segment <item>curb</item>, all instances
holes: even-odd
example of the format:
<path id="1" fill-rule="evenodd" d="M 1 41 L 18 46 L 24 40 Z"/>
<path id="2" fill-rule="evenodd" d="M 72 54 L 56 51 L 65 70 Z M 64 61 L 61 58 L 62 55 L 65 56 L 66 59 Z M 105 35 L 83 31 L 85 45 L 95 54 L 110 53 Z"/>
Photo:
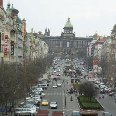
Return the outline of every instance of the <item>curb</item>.
<path id="1" fill-rule="evenodd" d="M 96 98 L 97 102 L 99 102 L 99 103 L 102 107 L 104 109 L 102 111 L 106 110 L 105 109 L 103 106 L 103 104 L 102 106 L 99 100 Z"/>
<path id="2" fill-rule="evenodd" d="M 76 99 L 77 103 L 77 104 L 79 108 L 80 111 L 81 109 L 81 108 L 78 101 L 78 96 L 75 95 L 75 96 L 77 100 Z"/>

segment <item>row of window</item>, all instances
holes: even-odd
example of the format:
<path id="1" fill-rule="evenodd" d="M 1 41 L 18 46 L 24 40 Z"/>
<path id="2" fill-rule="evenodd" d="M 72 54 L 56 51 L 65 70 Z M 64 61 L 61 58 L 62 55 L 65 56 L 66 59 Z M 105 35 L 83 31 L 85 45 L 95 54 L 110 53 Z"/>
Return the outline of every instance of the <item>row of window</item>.
<path id="1" fill-rule="evenodd" d="M 75 41 L 69 41 L 71 42 L 67 41 L 62 41 L 64 42 L 58 41 L 53 41 L 53 40 L 49 43 L 47 43 L 51 45 L 49 46 L 56 47 L 63 47 L 61 46 L 69 48 L 67 47 L 75 47 L 80 48 L 87 47 L 88 46 L 88 42 L 86 41 L 77 41 L 75 44 Z"/>

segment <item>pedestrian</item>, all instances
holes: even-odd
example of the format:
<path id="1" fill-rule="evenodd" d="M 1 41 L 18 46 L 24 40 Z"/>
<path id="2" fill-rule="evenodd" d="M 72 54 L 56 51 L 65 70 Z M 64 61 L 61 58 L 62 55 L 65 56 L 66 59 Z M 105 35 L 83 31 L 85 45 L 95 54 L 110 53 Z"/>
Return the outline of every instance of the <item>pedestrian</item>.
<path id="1" fill-rule="evenodd" d="M 103 100 L 104 99 L 104 95 L 102 95 Z"/>
<path id="2" fill-rule="evenodd" d="M 70 101 L 73 101 L 73 99 L 71 95 Z"/>

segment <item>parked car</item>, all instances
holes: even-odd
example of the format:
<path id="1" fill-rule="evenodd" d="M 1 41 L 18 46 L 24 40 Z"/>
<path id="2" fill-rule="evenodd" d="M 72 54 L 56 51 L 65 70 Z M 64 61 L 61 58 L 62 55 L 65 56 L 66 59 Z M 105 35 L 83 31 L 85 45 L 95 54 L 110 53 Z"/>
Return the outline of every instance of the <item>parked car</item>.
<path id="1" fill-rule="evenodd" d="M 15 108 L 15 116 L 20 116 L 18 115 L 23 116 L 24 115 L 35 116 L 37 112 L 36 107 L 34 108 Z"/>
<path id="2" fill-rule="evenodd" d="M 43 92 L 43 88 L 41 87 L 40 87 L 36 89 L 38 90 L 36 91 Z"/>
<path id="3" fill-rule="evenodd" d="M 113 96 L 115 93 L 116 92 L 111 92 L 110 91 L 109 96 Z"/>

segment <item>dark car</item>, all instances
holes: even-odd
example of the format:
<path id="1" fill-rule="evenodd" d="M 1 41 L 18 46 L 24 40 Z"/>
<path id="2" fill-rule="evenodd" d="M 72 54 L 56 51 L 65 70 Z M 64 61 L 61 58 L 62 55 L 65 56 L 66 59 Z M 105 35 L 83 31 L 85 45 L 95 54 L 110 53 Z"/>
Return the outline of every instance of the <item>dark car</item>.
<path id="1" fill-rule="evenodd" d="M 110 91 L 109 96 L 114 96 L 115 92 L 111 92 Z"/>

